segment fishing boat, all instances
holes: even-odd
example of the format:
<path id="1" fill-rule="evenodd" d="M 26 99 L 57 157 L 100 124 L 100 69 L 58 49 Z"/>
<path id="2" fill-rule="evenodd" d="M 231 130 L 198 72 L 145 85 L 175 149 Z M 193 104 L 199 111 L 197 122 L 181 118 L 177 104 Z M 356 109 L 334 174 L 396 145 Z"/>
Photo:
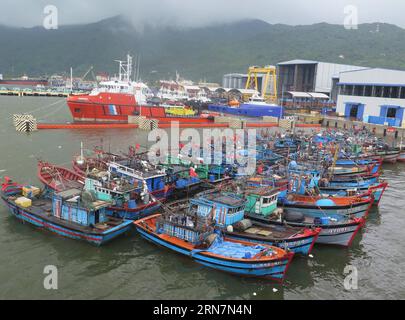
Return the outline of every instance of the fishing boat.
<path id="1" fill-rule="evenodd" d="M 257 189 L 245 190 L 242 195 L 231 192 L 224 192 L 221 187 L 219 190 L 210 190 L 197 195 L 193 200 L 173 204 L 168 207 L 173 211 L 178 212 L 183 211 L 194 212 L 198 214 L 203 214 L 212 210 L 216 225 L 222 229 L 226 236 L 235 239 L 257 242 L 279 247 L 293 252 L 296 254 L 309 255 L 321 229 L 303 228 L 298 228 L 287 226 L 280 226 L 268 225 L 253 221 L 249 219 L 249 214 L 253 214 L 267 216 L 274 213 L 277 209 L 277 198 L 278 190 L 265 188 Z"/>
<path id="2" fill-rule="evenodd" d="M 300 215 L 304 214 L 310 216 L 320 218 L 326 216 L 338 218 L 340 216 L 362 218 L 367 216 L 374 200 L 370 192 L 362 195 L 349 197 L 340 197 L 336 196 L 332 197 L 325 197 L 317 195 L 314 196 L 310 195 L 305 195 L 294 193 L 288 193 L 286 197 L 278 197 L 279 206 L 283 208 L 285 212 L 289 213 L 293 215 L 296 214 Z"/>
<path id="3" fill-rule="evenodd" d="M 402 137 L 401 136 L 401 140 L 397 148 L 398 149 L 400 153 L 397 159 L 398 162 L 405 162 L 405 146 L 404 146 Z"/>
<path id="4" fill-rule="evenodd" d="M 383 162 L 392 164 L 396 163 L 401 154 L 401 151 L 397 149 L 389 149 L 387 150 L 376 150 L 374 154 L 379 157 L 381 157 Z"/>
<path id="5" fill-rule="evenodd" d="M 110 162 L 107 164 L 108 170 L 123 177 L 136 180 L 145 182 L 149 193 L 155 198 L 164 201 L 172 195 L 175 189 L 175 187 L 173 183 L 169 181 L 166 170 L 152 165 L 146 161 L 134 161 L 130 160 L 123 160 L 115 162 Z"/>
<path id="6" fill-rule="evenodd" d="M 375 158 L 344 158 L 346 159 L 339 158 L 341 159 L 337 159 L 335 163 L 337 167 L 338 166 L 358 166 L 371 165 L 375 163 L 378 163 L 379 160 L 383 160 L 379 158 L 373 159 Z"/>
<path id="7" fill-rule="evenodd" d="M 249 214 L 249 219 L 257 221 L 262 223 L 280 226 L 286 225 L 294 227 L 309 228 L 320 228 L 321 230 L 316 240 L 316 244 L 323 244 L 350 247 L 356 235 L 363 226 L 366 220 L 363 218 L 349 218 L 341 215 L 337 215 L 334 217 L 330 217 L 326 215 L 322 217 L 316 217 L 308 215 L 302 213 L 298 214 L 288 214 L 284 212 L 280 215 L 272 215 L 265 217 L 262 215 Z"/>
<path id="8" fill-rule="evenodd" d="M 27 195 L 24 189 L 33 190 L 38 190 L 30 186 L 26 186 L 15 183 L 8 177 L 2 184 L 1 193 L 1 197 L 9 209 L 12 215 L 24 222 L 27 222 L 37 227 L 45 229 L 62 236 L 74 239 L 86 241 L 96 245 L 102 245 L 129 231 L 132 226 L 132 221 L 128 220 L 115 218 L 107 216 L 106 210 L 110 203 L 96 199 L 93 194 L 77 189 L 69 189 L 59 192 L 54 193 L 52 198 L 39 192 L 35 194 Z"/>
<path id="9" fill-rule="evenodd" d="M 319 191 L 322 196 L 352 196 L 358 194 L 363 194 L 368 192 L 372 194 L 374 199 L 373 204 L 378 206 L 385 191 L 388 186 L 388 182 L 377 182 L 367 186 L 352 187 L 338 186 L 334 186 L 318 187 Z"/>
<path id="10" fill-rule="evenodd" d="M 405 162 L 405 148 L 402 144 L 402 141 L 399 147 L 400 154 L 399 155 L 397 161 L 400 162 Z"/>
<path id="11" fill-rule="evenodd" d="M 37 168 L 37 177 L 44 185 L 57 192 L 60 192 L 71 188 L 82 189 L 85 182 L 85 177 L 67 168 L 51 164 L 47 162 L 42 161 L 38 161 Z"/>
<path id="12" fill-rule="evenodd" d="M 367 188 L 374 184 L 378 183 L 380 179 L 380 173 L 370 175 L 365 175 L 337 176 L 333 176 L 329 179 L 325 178 L 320 179 L 317 186 L 324 187 L 330 187 L 353 188 Z"/>
<path id="13" fill-rule="evenodd" d="M 108 163 L 114 161 L 118 161 L 126 159 L 127 157 L 123 155 L 120 155 L 105 151 L 100 147 L 95 147 L 93 151 L 95 155 L 91 156 L 84 156 L 83 147 L 83 143 L 81 143 L 80 155 L 74 155 L 72 162 L 72 167 L 76 173 L 81 174 L 79 175 L 85 176 L 89 172 L 94 171 L 92 170 L 104 171 L 108 169 Z"/>
<path id="14" fill-rule="evenodd" d="M 382 160 L 380 160 L 373 163 L 366 165 L 344 166 L 333 166 L 329 168 L 329 172 L 328 173 L 336 176 L 341 175 L 349 176 L 350 175 L 369 174 L 373 174 L 377 173 L 380 169 L 382 164 Z"/>
<path id="15" fill-rule="evenodd" d="M 242 276 L 261 277 L 268 278 L 280 282 L 284 280 L 289 265 L 294 255 L 292 252 L 288 252 L 280 248 L 258 243 L 231 239 L 214 230 L 210 225 L 212 222 L 207 216 L 203 217 L 200 221 L 205 218 L 206 223 L 198 224 L 192 221 L 190 217 L 180 214 L 172 213 L 163 215 L 159 214 L 148 217 L 134 222 L 137 230 L 142 237 L 156 244 L 167 248 L 190 258 L 196 262 L 211 268 Z"/>
<path id="16" fill-rule="evenodd" d="M 108 171 L 93 171 L 84 177 L 68 169 L 40 161 L 38 164 L 38 178 L 49 189 L 57 192 L 66 190 L 73 187 L 92 192 L 101 200 L 108 201 L 109 205 L 105 212 L 112 217 L 124 218 L 134 220 L 147 216 L 156 212 L 160 206 L 160 202 L 150 194 L 147 183 L 141 177 L 137 177 L 133 172 L 131 178 L 124 178 L 117 169 L 124 170 L 123 167 L 113 163 L 109 164 Z"/>

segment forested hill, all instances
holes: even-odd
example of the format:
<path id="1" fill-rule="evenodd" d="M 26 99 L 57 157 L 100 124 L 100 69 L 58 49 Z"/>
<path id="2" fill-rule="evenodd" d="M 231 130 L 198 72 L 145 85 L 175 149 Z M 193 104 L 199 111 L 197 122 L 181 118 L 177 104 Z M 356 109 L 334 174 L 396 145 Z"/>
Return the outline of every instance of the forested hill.
<path id="1" fill-rule="evenodd" d="M 223 74 L 233 72 L 246 72 L 249 65 L 266 65 L 297 58 L 366 66 L 405 69 L 405 30 L 396 26 L 387 24 L 361 24 L 357 30 L 346 30 L 342 26 L 323 23 L 303 26 L 292 26 L 277 24 L 271 24 L 258 20 L 248 20 L 222 25 L 200 28 L 178 29 L 162 29 L 147 27 L 141 32 L 136 31 L 134 27 L 122 17 L 115 17 L 95 23 L 83 25 L 63 26 L 56 30 L 46 30 L 42 27 L 28 28 L 13 28 L 0 26 L 0 72 L 5 76 L 17 76 L 25 73 L 31 76 L 36 76 L 67 72 L 72 66 L 76 76 L 82 76 L 92 64 L 96 71 L 117 72 L 117 64 L 112 60 L 125 58 L 126 53 L 141 54 L 141 76 L 145 80 L 174 77 L 176 70 L 185 78 L 220 82 Z"/>

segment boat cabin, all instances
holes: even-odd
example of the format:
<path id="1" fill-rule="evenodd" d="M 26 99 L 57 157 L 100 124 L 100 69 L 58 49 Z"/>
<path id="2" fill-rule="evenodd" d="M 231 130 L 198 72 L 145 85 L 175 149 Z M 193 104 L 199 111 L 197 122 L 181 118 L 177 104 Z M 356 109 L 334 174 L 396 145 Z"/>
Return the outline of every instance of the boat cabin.
<path id="1" fill-rule="evenodd" d="M 106 215 L 106 209 L 111 203 L 104 201 L 98 200 L 90 193 L 82 193 L 82 191 L 78 189 L 68 189 L 54 194 L 52 202 L 53 206 L 52 215 L 57 218 L 85 226 L 94 226 L 98 224 L 107 222 L 108 218 Z"/>
<path id="2" fill-rule="evenodd" d="M 127 177 L 134 184 L 138 183 L 139 187 L 143 187 L 143 182 L 145 182 L 150 193 L 151 192 L 164 189 L 166 182 L 166 174 L 165 170 L 158 170 L 160 169 L 150 167 L 145 161 L 141 160 L 136 169 L 135 168 L 125 165 L 120 162 L 112 162 L 108 163 L 108 171 L 112 173 L 123 177 Z"/>
<path id="3" fill-rule="evenodd" d="M 245 209 L 246 213 L 253 213 L 257 215 L 270 216 L 268 215 L 272 214 L 277 207 L 277 201 L 279 193 L 280 193 L 278 189 L 274 188 L 273 189 L 267 188 L 252 188 L 252 189 L 245 191 L 245 196 L 247 201 Z"/>
<path id="4" fill-rule="evenodd" d="M 194 168 L 191 167 L 189 168 L 177 165 L 173 165 L 167 168 L 168 182 L 171 183 L 175 183 L 175 189 L 186 189 L 192 187 L 199 186 L 202 182 Z"/>
<path id="5" fill-rule="evenodd" d="M 131 193 L 136 192 L 139 187 L 139 184 L 132 184 L 128 181 L 124 179 L 120 178 L 113 178 L 108 180 L 96 179 L 88 176 L 85 180 L 85 190 L 90 191 L 94 191 L 98 199 L 105 201 L 113 201 L 118 197 L 124 198 Z"/>
<path id="6" fill-rule="evenodd" d="M 245 205 L 246 201 L 235 194 L 220 192 L 208 192 L 190 201 L 190 212 L 195 212 L 200 220 L 200 218 L 207 219 L 212 217 L 218 226 L 224 227 L 231 225 L 244 219 Z"/>

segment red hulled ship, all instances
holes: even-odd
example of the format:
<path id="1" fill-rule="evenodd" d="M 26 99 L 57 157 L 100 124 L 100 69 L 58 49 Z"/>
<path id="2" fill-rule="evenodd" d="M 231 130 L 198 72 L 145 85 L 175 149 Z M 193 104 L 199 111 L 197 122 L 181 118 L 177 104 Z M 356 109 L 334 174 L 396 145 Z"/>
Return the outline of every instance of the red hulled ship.
<path id="1" fill-rule="evenodd" d="M 147 85 L 141 82 L 135 82 L 131 81 L 132 67 L 132 57 L 128 55 L 126 61 L 118 61 L 120 64 L 119 79 L 101 82 L 98 87 L 88 94 L 71 95 L 67 98 L 67 102 L 74 121 L 89 122 L 128 122 L 128 116 L 135 115 L 139 115 L 163 121 L 175 121 L 192 123 L 212 120 L 209 114 L 205 114 L 196 116 L 175 116 L 167 114 L 164 106 L 150 105 L 147 104 L 147 99 L 153 96 Z"/>

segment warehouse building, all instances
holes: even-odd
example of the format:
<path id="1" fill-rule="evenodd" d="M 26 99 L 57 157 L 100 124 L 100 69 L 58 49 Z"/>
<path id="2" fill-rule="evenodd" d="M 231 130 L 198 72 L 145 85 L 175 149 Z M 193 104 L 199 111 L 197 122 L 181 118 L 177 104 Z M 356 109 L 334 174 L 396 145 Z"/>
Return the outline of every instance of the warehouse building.
<path id="1" fill-rule="evenodd" d="M 405 99 L 405 71 L 390 70 L 375 68 L 370 68 L 361 70 L 341 72 L 339 77 L 338 88 L 337 108 L 336 110 L 339 114 L 348 118 L 356 119 L 368 123 L 379 124 L 400 127 L 405 125 L 404 117 Z"/>
<path id="2" fill-rule="evenodd" d="M 247 80 L 247 74 L 236 73 L 233 73 L 229 74 L 225 74 L 223 77 L 222 87 L 226 88 L 239 89 L 245 88 Z"/>
<path id="3" fill-rule="evenodd" d="M 331 96 L 332 90 L 332 78 L 340 73 L 344 71 L 364 69 L 364 67 L 330 63 L 308 60 L 293 60 L 289 61 L 281 62 L 277 64 L 277 79 L 278 95 L 281 99 L 286 93 L 291 92 L 318 93 L 322 93 L 328 95 L 333 100 L 334 97 Z"/>
<path id="4" fill-rule="evenodd" d="M 230 73 L 232 74 L 225 74 L 223 77 L 223 82 L 222 84 L 223 88 L 238 89 L 245 89 L 248 78 L 248 74 L 234 73 Z M 257 77 L 258 85 L 258 89 L 259 93 L 262 93 L 264 89 L 264 80 L 263 80 L 265 76 L 264 74 L 258 74 Z"/>

